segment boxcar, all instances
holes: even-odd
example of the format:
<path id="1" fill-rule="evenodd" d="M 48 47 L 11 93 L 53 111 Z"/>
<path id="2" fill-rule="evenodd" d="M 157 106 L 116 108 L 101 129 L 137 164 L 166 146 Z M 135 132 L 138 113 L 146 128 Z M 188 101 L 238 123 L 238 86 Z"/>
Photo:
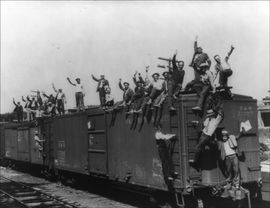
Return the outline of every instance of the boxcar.
<path id="1" fill-rule="evenodd" d="M 4 138 L 5 148 L 5 157 L 35 163 L 42 164 L 41 155 L 34 149 L 33 132 L 37 129 L 46 141 L 44 145 L 45 165 L 51 169 L 58 171 L 67 171 L 99 177 L 132 187 L 142 187 L 146 189 L 165 191 L 174 191 L 176 198 L 192 189 L 207 187 L 215 187 L 224 183 L 225 179 L 218 162 L 218 154 L 217 149 L 210 146 L 204 150 L 201 159 L 202 170 L 198 172 L 189 165 L 189 160 L 193 158 L 201 130 L 199 125 L 205 119 L 204 115 L 195 114 L 192 110 L 198 99 L 196 94 L 181 95 L 174 104 L 177 110 L 174 114 L 169 111 L 166 102 L 159 111 L 149 111 L 144 115 L 128 115 L 122 110 L 107 112 L 99 108 L 92 108 L 83 112 L 68 114 L 44 120 L 39 127 L 35 127 L 26 125 L 15 128 L 6 126 L 1 134 Z M 248 96 L 234 95 L 233 100 L 224 100 L 224 112 L 225 116 L 220 126 L 226 127 L 230 134 L 238 135 L 240 128 L 240 123 L 249 120 L 253 128 L 238 140 L 238 146 L 241 153 L 240 166 L 241 180 L 242 184 L 254 183 L 255 186 L 261 178 L 259 155 L 259 143 L 257 135 L 257 109 L 256 100 Z M 162 123 L 162 132 L 176 134 L 176 138 L 170 145 L 166 154 L 159 149 L 155 136 L 155 129 L 153 123 Z M 169 165 L 173 173 L 171 178 L 163 164 L 166 159 L 172 160 Z"/>

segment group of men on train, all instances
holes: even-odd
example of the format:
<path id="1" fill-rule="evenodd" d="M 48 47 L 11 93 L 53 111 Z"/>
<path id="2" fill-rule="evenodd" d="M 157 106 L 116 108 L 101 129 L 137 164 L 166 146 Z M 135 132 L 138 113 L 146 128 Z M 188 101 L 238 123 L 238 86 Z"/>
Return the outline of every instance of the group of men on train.
<path id="1" fill-rule="evenodd" d="M 149 66 L 145 70 L 145 77 L 136 71 L 133 77 L 133 81 L 135 85 L 134 91 L 130 86 L 130 83 L 126 82 L 122 83 L 122 79 L 119 79 L 119 87 L 123 92 L 123 101 L 115 103 L 111 91 L 109 82 L 102 74 L 99 79 L 92 75 L 92 79 L 98 83 L 96 90 L 98 92 L 100 100 L 100 106 L 105 110 L 115 110 L 121 108 L 125 108 L 127 114 L 139 114 L 148 109 L 160 108 L 165 100 L 167 100 L 169 111 L 177 111 L 173 104 L 173 100 L 178 98 L 181 93 L 197 92 L 199 98 L 196 106 L 192 108 L 194 112 L 199 112 L 206 111 L 206 118 L 199 141 L 197 145 L 194 159 L 190 165 L 199 170 L 199 160 L 202 150 L 213 135 L 217 127 L 224 117 L 220 102 L 210 104 L 204 105 L 206 97 L 210 94 L 215 94 L 217 90 L 224 90 L 230 93 L 227 83 L 228 79 L 232 74 L 232 70 L 228 61 L 234 48 L 232 45 L 228 54 L 225 58 L 223 63 L 220 55 L 215 55 L 214 59 L 216 63 L 214 73 L 210 71 L 211 61 L 207 53 L 203 51 L 202 47 L 197 46 L 197 36 L 194 43 L 194 54 L 190 65 L 194 70 L 194 79 L 183 88 L 183 82 L 185 74 L 184 67 L 184 61 L 176 61 L 177 50 L 172 59 L 168 59 L 169 65 L 167 66 L 168 70 L 162 73 L 162 78 L 159 73 L 152 73 L 152 81 L 149 75 Z M 31 98 L 28 95 L 25 100 L 22 96 L 22 101 L 25 102 L 25 109 L 27 113 L 28 121 L 39 117 L 47 117 L 64 114 L 65 110 L 66 97 L 61 88 L 57 90 L 53 84 L 52 86 L 56 95 L 51 94 L 48 96 L 45 92 L 35 91 L 36 95 Z M 226 162 L 228 173 L 228 178 L 234 181 L 238 181 L 239 176 L 238 171 L 238 161 L 236 155 L 237 142 L 235 137 L 231 135 L 224 129 L 222 132 L 222 139 L 219 143 L 219 147 Z M 76 78 L 74 83 L 67 77 L 68 82 L 76 88 L 75 98 L 77 110 L 81 111 L 85 110 L 84 99 L 85 93 L 85 89 L 81 82 L 80 78 Z M 21 104 L 13 99 L 17 116 L 19 122 L 23 122 L 23 108 Z M 173 138 L 172 134 L 168 137 L 159 130 L 158 140 Z M 216 85 L 217 79 L 219 86 Z"/>

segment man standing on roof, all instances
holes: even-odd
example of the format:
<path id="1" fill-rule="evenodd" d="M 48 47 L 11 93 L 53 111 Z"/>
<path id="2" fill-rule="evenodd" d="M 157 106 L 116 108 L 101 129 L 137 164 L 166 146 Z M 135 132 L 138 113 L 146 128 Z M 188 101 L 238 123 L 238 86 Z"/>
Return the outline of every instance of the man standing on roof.
<path id="1" fill-rule="evenodd" d="M 221 61 L 221 59 L 219 55 L 215 55 L 214 58 L 216 62 L 215 69 L 215 80 L 219 74 L 219 84 L 221 88 L 227 87 L 228 76 L 229 78 L 232 74 L 233 73 L 230 65 L 228 61 L 229 61 L 229 58 L 232 53 L 234 49 L 234 48 L 232 45 L 231 48 L 227 56 L 225 57 L 224 62 L 223 64 Z"/>
<path id="2" fill-rule="evenodd" d="M 100 79 L 97 79 L 96 76 L 95 78 L 93 74 L 91 74 L 93 80 L 97 82 L 98 82 L 97 88 L 96 91 L 99 92 L 99 96 L 100 102 L 101 107 L 104 107 L 105 105 L 105 101 L 106 103 L 105 99 L 106 95 L 105 88 L 107 86 L 109 86 L 109 84 L 108 80 L 106 80 L 104 75 L 100 75 Z"/>
<path id="3" fill-rule="evenodd" d="M 57 91 L 53 83 L 52 84 L 53 90 L 58 94 L 56 94 L 56 98 L 57 110 L 60 115 L 65 113 L 64 102 L 66 105 L 66 97 L 62 90 L 63 89 L 59 89 Z"/>
<path id="4" fill-rule="evenodd" d="M 77 111 L 83 110 L 85 109 L 84 102 L 84 98 L 85 94 L 83 84 L 82 86 L 80 78 L 76 78 L 75 81 L 76 79 L 76 84 L 72 83 L 69 77 L 67 77 L 68 82 L 73 86 L 77 87 L 76 88 L 75 99 L 76 97 L 76 103 Z"/>
<path id="5" fill-rule="evenodd" d="M 186 85 L 185 90 L 186 91 L 188 91 L 193 88 L 194 85 L 200 81 L 200 74 L 203 67 L 204 69 L 206 65 L 209 70 L 211 65 L 211 61 L 209 58 L 208 54 L 203 52 L 203 51 L 202 47 L 198 47 L 197 44 L 197 42 L 198 36 L 196 36 L 194 44 L 194 54 L 190 66 L 193 67 L 194 71 L 194 76 L 195 76 L 194 80 L 193 80 Z"/>
<path id="6" fill-rule="evenodd" d="M 17 116 L 17 120 L 19 123 L 23 121 L 23 108 L 21 104 L 19 103 L 21 102 L 17 102 L 16 104 L 14 97 L 13 99 L 13 103 L 15 106 L 14 112 L 15 112 Z"/>
<path id="7" fill-rule="evenodd" d="M 173 85 L 174 97 L 179 95 L 180 91 L 182 88 L 182 86 L 185 74 L 185 71 L 183 70 L 184 66 L 184 61 L 181 61 L 177 62 L 179 64 L 176 64 L 176 59 L 177 51 L 176 52 L 173 57 L 172 62 L 172 66 L 173 66 L 172 70 L 171 67 L 169 72 L 172 74 L 173 83 L 174 81 Z"/>

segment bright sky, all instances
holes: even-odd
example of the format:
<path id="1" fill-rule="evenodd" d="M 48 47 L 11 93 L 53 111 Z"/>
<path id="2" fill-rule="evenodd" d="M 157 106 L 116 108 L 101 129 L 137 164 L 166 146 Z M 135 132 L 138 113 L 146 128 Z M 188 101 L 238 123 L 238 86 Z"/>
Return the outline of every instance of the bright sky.
<path id="1" fill-rule="evenodd" d="M 77 77 L 81 78 L 86 90 L 85 104 L 98 104 L 98 95 L 96 91 L 96 83 L 91 78 L 91 73 L 97 76 L 104 74 L 109 81 L 113 92 L 117 100 L 121 100 L 122 94 L 117 85 L 119 78 L 131 82 L 131 78 L 135 70 L 144 71 L 145 65 L 150 65 L 152 72 L 163 72 L 161 68 L 156 68 L 157 64 L 165 64 L 156 57 L 171 57 L 176 49 L 178 50 L 178 57 L 185 61 L 186 76 L 183 84 L 193 79 L 193 71 L 189 66 L 193 53 L 193 43 L 195 36 L 199 36 L 198 42 L 208 54 L 214 64 L 213 58 L 214 54 L 226 55 L 232 44 L 236 47 L 230 59 L 233 71 L 233 75 L 229 81 L 234 93 L 250 95 L 257 99 L 261 99 L 266 96 L 269 89 L 269 2 L 234 1 L 228 2 L 197 1 L 191 2 L 121 2 L 91 2 L 87 1 L 71 2 L 56 1 L 24 2 L 1 1 L 1 113 L 13 111 L 12 97 L 19 101 L 22 95 L 29 95 L 31 90 L 43 90 L 49 94 L 53 92 L 51 85 L 52 82 L 66 93 L 68 102 L 68 109 L 75 106 L 74 87 L 68 84 L 66 77 L 68 76 L 73 80 Z"/>

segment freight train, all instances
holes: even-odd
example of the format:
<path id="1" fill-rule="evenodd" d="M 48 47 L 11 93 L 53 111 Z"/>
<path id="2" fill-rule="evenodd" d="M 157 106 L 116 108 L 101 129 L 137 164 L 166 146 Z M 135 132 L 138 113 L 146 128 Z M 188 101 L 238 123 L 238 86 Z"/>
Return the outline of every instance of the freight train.
<path id="1" fill-rule="evenodd" d="M 219 127 L 226 127 L 230 134 L 238 135 L 241 122 L 248 120 L 253 128 L 247 132 L 238 140 L 239 158 L 239 166 L 241 178 L 241 189 L 237 190 L 226 189 L 226 181 L 222 164 L 219 159 L 219 153 L 214 140 L 205 146 L 200 161 L 202 167 L 200 171 L 195 170 L 188 161 L 193 158 L 201 130 L 201 124 L 206 116 L 195 113 L 191 110 L 195 105 L 199 96 L 195 94 L 186 94 L 181 96 L 174 103 L 177 112 L 169 111 L 166 101 L 160 109 L 152 111 L 150 110 L 144 115 L 139 114 L 129 115 L 123 110 L 107 112 L 98 107 L 93 107 L 81 112 L 75 112 L 30 122 L 1 124 L 1 156 L 4 161 L 27 163 L 47 169 L 55 174 L 65 172 L 82 174 L 96 179 L 100 178 L 132 190 L 138 190 L 153 194 L 158 200 L 163 198 L 173 199 L 169 203 L 174 207 L 188 207 L 188 198 L 198 199 L 195 206 L 205 201 L 204 196 L 232 198 L 236 200 L 247 200 L 250 207 L 249 196 L 259 196 L 261 179 L 257 116 L 257 101 L 251 97 L 242 95 L 234 94 L 232 99 L 223 101 L 224 118 Z M 174 139 L 165 141 L 166 148 L 161 148 L 155 137 L 156 130 L 153 125 L 157 122 L 161 124 L 163 132 L 177 135 Z M 41 139 L 45 140 L 42 153 L 37 147 L 34 137 L 36 130 Z M 168 174 L 168 166 L 172 173 Z"/>

